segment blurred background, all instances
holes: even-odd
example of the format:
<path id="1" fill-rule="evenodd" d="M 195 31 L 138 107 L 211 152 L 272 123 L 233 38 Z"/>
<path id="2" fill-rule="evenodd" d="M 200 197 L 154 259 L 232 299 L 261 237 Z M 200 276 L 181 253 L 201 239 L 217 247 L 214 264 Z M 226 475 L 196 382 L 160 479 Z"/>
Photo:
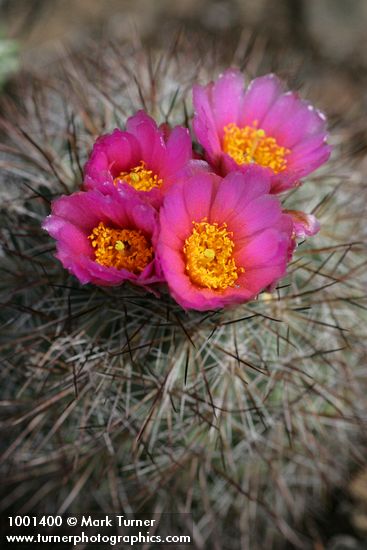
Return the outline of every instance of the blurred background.
<path id="1" fill-rule="evenodd" d="M 312 60 L 315 70 L 321 66 L 327 71 L 324 78 L 334 77 L 334 87 L 330 81 L 326 82 L 334 91 L 335 101 L 340 102 L 340 87 L 348 95 L 357 93 L 361 84 L 365 84 L 367 60 L 366 36 L 367 4 L 366 0 L 203 0 L 199 1 L 191 0 L 0 0 L 1 17 L 0 30 L 4 38 L 15 40 L 19 44 L 21 59 L 28 68 L 39 68 L 54 61 L 60 54 L 60 44 L 67 45 L 71 48 L 82 48 L 86 40 L 90 39 L 131 37 L 132 31 L 148 44 L 164 47 L 169 37 L 179 27 L 189 32 L 199 31 L 213 37 L 223 36 L 236 43 L 244 30 L 253 31 L 256 35 L 269 40 L 274 47 L 286 47 L 302 53 L 306 64 Z"/>
<path id="2" fill-rule="evenodd" d="M 303 86 L 317 96 L 318 106 L 327 111 L 332 120 L 348 120 L 348 134 L 351 149 L 363 173 L 367 174 L 366 148 L 367 142 L 366 108 L 367 102 L 367 0 L 200 0 L 45 0 L 0 0 L 0 85 L 5 93 L 11 91 L 11 81 L 21 68 L 29 72 L 48 73 L 65 53 L 86 51 L 89 44 L 108 39 L 140 41 L 149 47 L 164 49 L 178 31 L 187 35 L 199 33 L 212 43 L 225 41 L 232 49 L 241 48 L 242 41 L 256 50 L 259 46 L 284 62 L 288 72 L 302 73 Z M 362 548 L 360 541 L 367 537 L 367 472 L 352 472 L 343 492 L 332 496 L 329 510 L 325 510 L 321 523 L 330 540 L 330 550 Z"/>

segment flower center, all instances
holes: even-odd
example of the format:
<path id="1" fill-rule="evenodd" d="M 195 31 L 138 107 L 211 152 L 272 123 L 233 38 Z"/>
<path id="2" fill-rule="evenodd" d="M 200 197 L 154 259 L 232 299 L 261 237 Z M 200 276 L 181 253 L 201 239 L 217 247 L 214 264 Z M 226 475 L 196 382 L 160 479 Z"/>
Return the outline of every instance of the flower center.
<path id="1" fill-rule="evenodd" d="M 146 165 L 144 161 L 141 161 L 139 165 L 138 165 L 128 172 L 121 172 L 114 180 L 114 184 L 116 185 L 120 182 L 126 182 L 137 190 L 140 191 L 149 191 L 155 187 L 159 187 L 163 184 L 163 180 L 161 179 L 151 170 L 146 169 Z"/>
<path id="2" fill-rule="evenodd" d="M 269 168 L 276 174 L 285 170 L 287 166 L 287 155 L 292 151 L 279 145 L 275 138 L 267 136 L 264 130 L 257 128 L 257 121 L 254 121 L 253 125 L 240 128 L 234 123 L 229 124 L 224 128 L 223 149 L 238 165 L 253 163 Z"/>
<path id="3" fill-rule="evenodd" d="M 107 226 L 101 221 L 98 226 L 94 228 L 88 238 L 89 238 L 94 249 L 95 259 L 96 262 L 106 267 L 113 267 L 117 269 L 125 269 L 136 274 L 140 273 L 153 260 L 153 249 L 148 241 L 140 230 L 122 229 L 115 229 Z"/>
<path id="4" fill-rule="evenodd" d="M 239 274 L 245 270 L 242 267 L 238 268 L 233 257 L 234 243 L 232 238 L 234 233 L 227 231 L 227 226 L 224 222 L 220 227 L 217 223 L 210 224 L 204 220 L 200 222 L 193 222 L 194 227 L 190 236 L 185 240 L 185 244 L 183 249 L 186 259 L 186 270 L 192 282 L 202 287 L 218 290 L 223 290 L 230 286 L 234 286 Z"/>

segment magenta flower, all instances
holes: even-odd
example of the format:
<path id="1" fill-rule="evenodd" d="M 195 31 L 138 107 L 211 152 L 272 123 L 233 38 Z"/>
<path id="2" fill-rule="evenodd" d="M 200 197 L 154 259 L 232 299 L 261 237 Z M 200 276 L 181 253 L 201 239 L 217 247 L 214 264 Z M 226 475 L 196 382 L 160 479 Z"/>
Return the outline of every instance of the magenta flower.
<path id="1" fill-rule="evenodd" d="M 284 210 L 285 213 L 292 217 L 293 225 L 293 229 L 295 237 L 300 238 L 305 238 L 317 234 L 320 229 L 320 223 L 314 215 L 305 213 L 306 212 L 295 210 Z"/>
<path id="2" fill-rule="evenodd" d="M 112 184 L 127 184 L 144 195 L 148 200 L 158 206 L 162 200 L 162 196 L 171 184 L 175 182 L 178 176 L 192 158 L 192 146 L 188 129 L 178 126 L 169 131 L 163 128 L 159 129 L 154 120 L 143 111 L 139 111 L 136 115 L 129 118 L 126 125 L 126 132 L 116 129 L 111 133 L 100 137 L 94 145 L 89 159 L 85 166 L 84 185 L 86 189 L 97 189 L 107 193 Z"/>
<path id="3" fill-rule="evenodd" d="M 288 252 L 291 246 L 293 226 L 290 216 L 283 214 L 278 199 L 269 195 L 270 179 L 266 171 L 257 167 L 250 167 L 242 172 L 231 173 L 223 179 L 213 174 L 204 173 L 195 175 L 184 182 L 172 187 L 167 193 L 160 214 L 161 230 L 157 249 L 163 272 L 172 295 L 181 306 L 187 309 L 205 310 L 216 309 L 250 300 L 285 274 Z"/>
<path id="4" fill-rule="evenodd" d="M 194 86 L 193 99 L 195 114 L 193 124 L 197 139 L 206 151 L 207 158 L 219 173 L 224 174 L 251 164 L 258 164 L 268 169 L 271 174 L 271 193 L 277 193 L 298 185 L 299 180 L 316 169 L 329 158 L 331 149 L 326 143 L 327 134 L 325 116 L 308 103 L 300 99 L 296 92 L 284 92 L 281 82 L 275 75 L 271 74 L 254 79 L 244 91 L 242 73 L 233 69 L 229 69 L 215 81 L 205 86 Z"/>
<path id="5" fill-rule="evenodd" d="M 57 250 L 56 257 L 61 261 L 62 265 L 78 278 L 81 283 L 91 283 L 102 286 L 120 285 L 126 281 L 139 285 L 146 286 L 162 280 L 160 266 L 155 255 L 155 251 L 159 229 L 156 210 L 134 193 L 129 193 L 128 190 L 112 188 L 109 194 L 105 195 L 98 190 L 75 193 L 69 196 L 63 196 L 52 203 L 52 214 L 46 218 L 43 227 L 57 241 Z"/>

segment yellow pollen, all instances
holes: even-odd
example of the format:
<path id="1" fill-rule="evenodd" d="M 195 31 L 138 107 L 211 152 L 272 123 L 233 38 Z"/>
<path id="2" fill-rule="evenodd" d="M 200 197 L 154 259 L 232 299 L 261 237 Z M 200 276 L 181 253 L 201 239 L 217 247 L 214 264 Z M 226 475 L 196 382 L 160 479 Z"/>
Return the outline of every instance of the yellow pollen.
<path id="1" fill-rule="evenodd" d="M 204 253 L 205 257 L 209 259 L 209 260 L 213 260 L 215 257 L 215 251 L 212 249 L 208 249 L 210 248 L 206 249 L 205 249 Z"/>
<path id="2" fill-rule="evenodd" d="M 264 130 L 257 128 L 257 121 L 254 121 L 253 125 L 240 128 L 234 123 L 229 124 L 224 128 L 223 149 L 239 165 L 253 163 L 269 168 L 276 174 L 285 170 L 287 166 L 287 155 L 292 151 L 279 145 L 275 138 L 267 136 Z"/>
<path id="3" fill-rule="evenodd" d="M 120 182 L 126 182 L 137 190 L 140 191 L 149 191 L 154 188 L 162 186 L 163 180 L 161 179 L 151 170 L 146 169 L 145 161 L 141 161 L 139 165 L 138 165 L 128 172 L 121 172 L 114 180 L 114 184 L 116 185 Z"/>
<path id="4" fill-rule="evenodd" d="M 191 281 L 195 284 L 199 286 L 216 290 L 223 290 L 229 287 L 233 287 L 240 273 L 245 272 L 242 267 L 237 267 L 233 257 L 234 245 L 232 232 L 227 231 L 227 226 L 224 222 L 220 227 L 217 223 L 210 224 L 205 219 L 200 222 L 193 222 L 193 230 L 190 236 L 185 240 L 185 244 L 183 250 L 186 260 L 186 270 Z"/>
<path id="5" fill-rule="evenodd" d="M 94 228 L 89 236 L 94 252 L 96 262 L 106 267 L 113 267 L 117 269 L 125 269 L 138 275 L 153 260 L 153 249 L 146 238 L 140 230 L 124 229 L 115 229 L 107 226 L 101 221 L 98 226 Z"/>
<path id="6" fill-rule="evenodd" d="M 119 241 L 116 241 L 115 248 L 116 250 L 121 251 L 125 249 L 125 245 L 121 240 L 117 240 Z"/>

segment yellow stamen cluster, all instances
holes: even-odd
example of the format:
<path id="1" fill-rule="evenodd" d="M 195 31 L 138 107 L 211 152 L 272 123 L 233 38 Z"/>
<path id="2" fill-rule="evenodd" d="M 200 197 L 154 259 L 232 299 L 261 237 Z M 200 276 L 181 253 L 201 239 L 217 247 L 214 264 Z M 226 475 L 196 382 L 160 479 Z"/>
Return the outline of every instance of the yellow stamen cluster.
<path id="1" fill-rule="evenodd" d="M 94 228 L 88 238 L 89 238 L 94 249 L 95 257 L 96 262 L 106 267 L 113 267 L 117 269 L 125 269 L 133 273 L 138 274 L 153 260 L 153 249 L 146 238 L 140 230 L 124 229 L 115 229 L 107 226 L 101 221 L 98 226 Z"/>
<path id="2" fill-rule="evenodd" d="M 120 182 L 126 182 L 137 190 L 140 191 L 149 191 L 154 188 L 158 188 L 162 186 L 163 180 L 161 179 L 151 170 L 146 169 L 146 165 L 144 161 L 141 161 L 139 165 L 135 167 L 129 172 L 121 172 L 114 180 L 115 186 Z"/>
<path id="3" fill-rule="evenodd" d="M 205 219 L 200 222 L 193 222 L 194 227 L 190 236 L 185 240 L 185 244 L 183 249 L 186 259 L 186 270 L 192 282 L 202 287 L 218 290 L 223 290 L 229 287 L 233 287 L 240 273 L 244 271 L 243 267 L 238 268 L 233 257 L 234 245 L 232 232 L 227 231 L 227 226 L 225 223 L 220 226 L 216 223 L 209 224 Z"/>
<path id="4" fill-rule="evenodd" d="M 287 166 L 287 155 L 291 152 L 286 147 L 279 146 L 275 138 L 267 136 L 264 130 L 257 128 L 257 121 L 254 121 L 253 126 L 247 126 L 240 128 L 234 123 L 229 124 L 224 128 L 223 149 L 238 165 L 253 163 L 269 168 L 276 174 L 285 170 Z"/>

